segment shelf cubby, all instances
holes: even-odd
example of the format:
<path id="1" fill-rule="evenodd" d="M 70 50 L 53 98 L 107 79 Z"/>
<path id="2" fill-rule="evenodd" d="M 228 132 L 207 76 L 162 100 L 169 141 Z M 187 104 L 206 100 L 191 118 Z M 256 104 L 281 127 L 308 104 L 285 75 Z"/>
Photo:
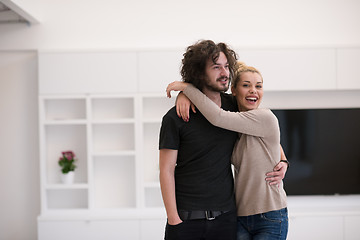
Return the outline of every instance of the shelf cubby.
<path id="1" fill-rule="evenodd" d="M 143 123 L 143 144 L 144 164 L 143 162 L 144 168 L 144 179 L 145 183 L 152 182 L 159 182 L 159 152 L 158 147 L 159 139 L 160 123 Z"/>
<path id="2" fill-rule="evenodd" d="M 107 156 L 105 157 L 94 157 L 93 161 L 94 191 L 94 208 L 136 208 L 136 197 L 135 174 L 135 158 L 132 156 Z"/>
<path id="3" fill-rule="evenodd" d="M 61 156 L 63 151 L 74 151 L 77 160 L 76 165 L 77 167 L 75 173 L 75 183 L 87 183 L 87 142 L 86 125 L 53 125 L 49 126 L 45 127 L 46 148 L 45 146 L 46 153 L 45 157 L 46 161 L 47 184 L 54 184 L 61 183 L 60 177 L 62 173 L 59 164 L 58 166 L 58 161 Z"/>
<path id="4" fill-rule="evenodd" d="M 92 98 L 92 121 L 106 121 L 111 120 L 130 119 L 134 119 L 134 99 L 131 97 L 111 97 L 107 98 Z"/>
<path id="5" fill-rule="evenodd" d="M 170 99 L 165 96 L 163 97 L 156 96 L 156 97 L 149 96 L 147 97 L 143 97 L 142 101 L 143 109 L 143 121 L 146 122 L 152 122 L 156 121 L 157 122 L 161 122 L 163 115 L 165 115 L 169 109 L 175 106 L 175 97 L 171 98 Z"/>
<path id="6" fill-rule="evenodd" d="M 47 203 L 48 210 L 63 209 L 87 209 L 88 207 L 88 191 L 85 189 L 51 189 L 46 191 Z"/>
<path id="7" fill-rule="evenodd" d="M 114 123 L 110 124 L 93 124 L 92 130 L 93 132 L 93 140 L 92 138 L 93 150 L 95 152 L 108 152 L 127 151 L 131 151 L 135 149 L 135 140 L 134 133 L 135 127 L 133 123 L 129 123 L 119 124 Z"/>
<path id="8" fill-rule="evenodd" d="M 159 185 L 158 187 L 146 187 L 145 190 L 145 207 L 150 208 L 156 208 L 163 207 L 163 203 L 161 193 Z"/>
<path id="9" fill-rule="evenodd" d="M 56 99 L 56 98 L 54 99 L 46 99 L 44 103 L 45 113 L 44 111 L 45 117 L 45 121 L 62 121 L 77 120 L 86 119 L 86 100 L 83 98 L 58 99 Z"/>

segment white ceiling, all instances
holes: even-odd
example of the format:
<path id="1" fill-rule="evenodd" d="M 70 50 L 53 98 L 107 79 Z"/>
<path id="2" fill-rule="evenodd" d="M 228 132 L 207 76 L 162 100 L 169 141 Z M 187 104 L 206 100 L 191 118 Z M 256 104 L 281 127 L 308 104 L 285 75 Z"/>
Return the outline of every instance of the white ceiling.
<path id="1" fill-rule="evenodd" d="M 27 24 L 38 23 L 38 20 L 36 19 L 24 9 L 20 6 L 11 0 L 0 0 L 0 24 L 20 24 L 18 23 Z"/>
<path id="2" fill-rule="evenodd" d="M 2 3 L 0 3 L 0 24 L 17 23 L 26 23 L 29 22 L 12 10 Z"/>

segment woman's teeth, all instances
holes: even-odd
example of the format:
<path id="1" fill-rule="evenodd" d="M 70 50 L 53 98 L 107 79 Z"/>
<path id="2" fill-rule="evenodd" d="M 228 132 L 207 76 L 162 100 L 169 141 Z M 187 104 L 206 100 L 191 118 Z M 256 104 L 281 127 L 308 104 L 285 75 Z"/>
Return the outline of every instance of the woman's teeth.
<path id="1" fill-rule="evenodd" d="M 249 97 L 251 98 L 246 98 L 246 100 L 256 102 L 257 100 L 257 98 L 255 98 Z"/>

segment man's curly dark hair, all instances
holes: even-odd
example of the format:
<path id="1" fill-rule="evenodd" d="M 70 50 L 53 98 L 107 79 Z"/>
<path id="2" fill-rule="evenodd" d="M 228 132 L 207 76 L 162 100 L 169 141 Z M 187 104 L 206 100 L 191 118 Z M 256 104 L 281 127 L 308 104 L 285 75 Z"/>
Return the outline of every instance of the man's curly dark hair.
<path id="1" fill-rule="evenodd" d="M 220 43 L 216 44 L 211 40 L 201 40 L 196 43 L 188 47 L 183 55 L 181 71 L 180 71 L 182 78 L 184 82 L 192 83 L 196 87 L 201 90 L 205 84 L 205 70 L 207 62 L 210 58 L 215 64 L 218 59 L 221 51 L 223 52 L 227 59 L 229 66 L 229 70 L 230 74 L 229 79 L 230 82 L 234 75 L 237 57 L 236 53 L 231 49 L 224 43 Z"/>

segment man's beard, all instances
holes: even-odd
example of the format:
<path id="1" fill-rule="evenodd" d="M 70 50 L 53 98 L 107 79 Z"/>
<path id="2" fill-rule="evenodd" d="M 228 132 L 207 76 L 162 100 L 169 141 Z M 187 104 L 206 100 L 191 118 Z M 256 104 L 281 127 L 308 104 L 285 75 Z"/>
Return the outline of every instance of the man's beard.
<path id="1" fill-rule="evenodd" d="M 212 83 L 209 79 L 206 79 L 204 88 L 205 87 L 209 90 L 217 92 L 226 92 L 229 88 L 229 78 L 227 77 L 221 77 L 217 79 L 216 78 L 216 83 Z M 218 82 L 222 80 L 227 80 L 227 82 L 225 85 L 221 85 L 215 84 Z"/>

